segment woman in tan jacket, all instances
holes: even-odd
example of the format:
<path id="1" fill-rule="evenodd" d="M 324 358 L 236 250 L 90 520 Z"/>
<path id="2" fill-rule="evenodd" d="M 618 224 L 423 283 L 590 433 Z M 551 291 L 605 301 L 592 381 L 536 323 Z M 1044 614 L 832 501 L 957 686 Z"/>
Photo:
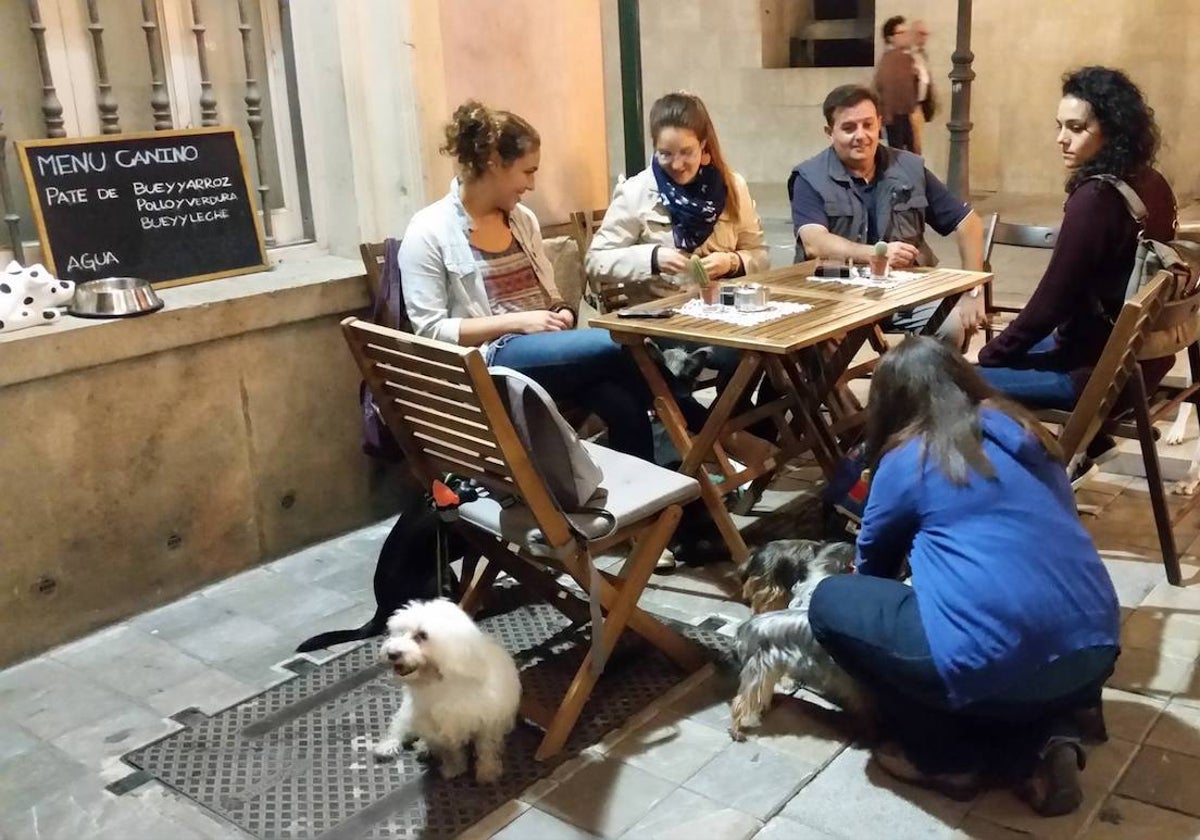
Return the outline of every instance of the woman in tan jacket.
<path id="1" fill-rule="evenodd" d="M 709 113 L 699 97 L 681 92 L 666 94 L 654 103 L 650 112 L 650 129 L 655 152 L 650 166 L 616 186 L 611 203 L 585 257 L 585 269 L 594 287 L 608 283 L 645 283 L 648 297 L 675 294 L 690 285 L 686 269 L 692 255 L 700 256 L 710 278 L 716 280 L 760 272 L 769 268 L 769 256 L 762 227 L 744 179 L 725 162 Z"/>
<path id="2" fill-rule="evenodd" d="M 687 270 L 692 255 L 699 256 L 711 281 L 763 272 L 769 268 L 769 254 L 762 227 L 744 178 L 726 163 L 710 116 L 700 97 L 679 91 L 659 98 L 650 109 L 650 130 L 655 152 L 649 167 L 617 185 L 611 203 L 585 257 L 585 270 L 594 289 L 609 283 L 640 284 L 644 289 L 627 289 L 632 300 L 669 296 L 694 287 Z M 719 372 L 718 391 L 735 371 L 741 356 L 734 348 L 710 348 L 705 364 Z M 752 433 L 771 435 L 770 420 L 751 428 Z M 677 393 L 677 397 L 691 399 L 690 393 Z M 738 410 L 749 408 L 748 396 Z M 692 416 L 688 424 L 699 427 Z M 659 345 L 679 343 L 659 341 Z"/>

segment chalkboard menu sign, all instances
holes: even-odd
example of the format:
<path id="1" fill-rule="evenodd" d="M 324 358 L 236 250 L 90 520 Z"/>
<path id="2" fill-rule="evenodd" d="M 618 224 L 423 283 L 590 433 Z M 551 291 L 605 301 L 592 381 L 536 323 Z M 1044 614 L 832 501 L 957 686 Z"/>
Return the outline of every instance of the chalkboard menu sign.
<path id="1" fill-rule="evenodd" d="M 146 279 L 158 288 L 253 272 L 268 267 L 259 220 L 251 196 L 250 182 L 238 132 L 229 126 L 96 137 L 30 141 L 17 144 L 41 242 L 44 263 L 57 277 L 77 281 L 124 275 Z"/>

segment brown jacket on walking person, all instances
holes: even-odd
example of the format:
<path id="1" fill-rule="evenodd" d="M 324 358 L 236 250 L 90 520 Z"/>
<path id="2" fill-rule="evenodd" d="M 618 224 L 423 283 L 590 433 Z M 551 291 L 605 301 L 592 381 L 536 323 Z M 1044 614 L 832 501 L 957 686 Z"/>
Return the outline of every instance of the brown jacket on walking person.
<path id="1" fill-rule="evenodd" d="M 893 122 L 896 116 L 909 116 L 917 106 L 917 72 L 913 56 L 904 49 L 892 48 L 883 53 L 876 68 L 874 86 L 879 96 L 882 121 L 886 124 Z"/>

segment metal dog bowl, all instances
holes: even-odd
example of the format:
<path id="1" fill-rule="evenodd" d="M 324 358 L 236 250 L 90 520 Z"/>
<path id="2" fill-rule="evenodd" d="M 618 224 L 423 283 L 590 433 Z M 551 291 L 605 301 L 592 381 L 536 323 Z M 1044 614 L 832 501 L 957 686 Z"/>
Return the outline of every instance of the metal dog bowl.
<path id="1" fill-rule="evenodd" d="M 73 300 L 68 309 L 68 314 L 85 318 L 110 318 L 134 316 L 154 312 L 162 308 L 164 304 L 147 280 L 128 277 L 113 277 L 77 283 Z"/>

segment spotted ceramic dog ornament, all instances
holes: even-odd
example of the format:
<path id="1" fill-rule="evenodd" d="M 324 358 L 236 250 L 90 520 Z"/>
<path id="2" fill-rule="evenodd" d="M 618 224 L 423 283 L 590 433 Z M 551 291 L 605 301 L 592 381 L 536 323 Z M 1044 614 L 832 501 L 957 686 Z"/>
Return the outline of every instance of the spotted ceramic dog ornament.
<path id="1" fill-rule="evenodd" d="M 56 279 L 39 263 L 24 269 L 17 261 L 11 261 L 0 276 L 0 332 L 9 332 L 41 324 L 49 324 L 59 320 L 74 294 L 75 286 L 74 282 Z"/>

